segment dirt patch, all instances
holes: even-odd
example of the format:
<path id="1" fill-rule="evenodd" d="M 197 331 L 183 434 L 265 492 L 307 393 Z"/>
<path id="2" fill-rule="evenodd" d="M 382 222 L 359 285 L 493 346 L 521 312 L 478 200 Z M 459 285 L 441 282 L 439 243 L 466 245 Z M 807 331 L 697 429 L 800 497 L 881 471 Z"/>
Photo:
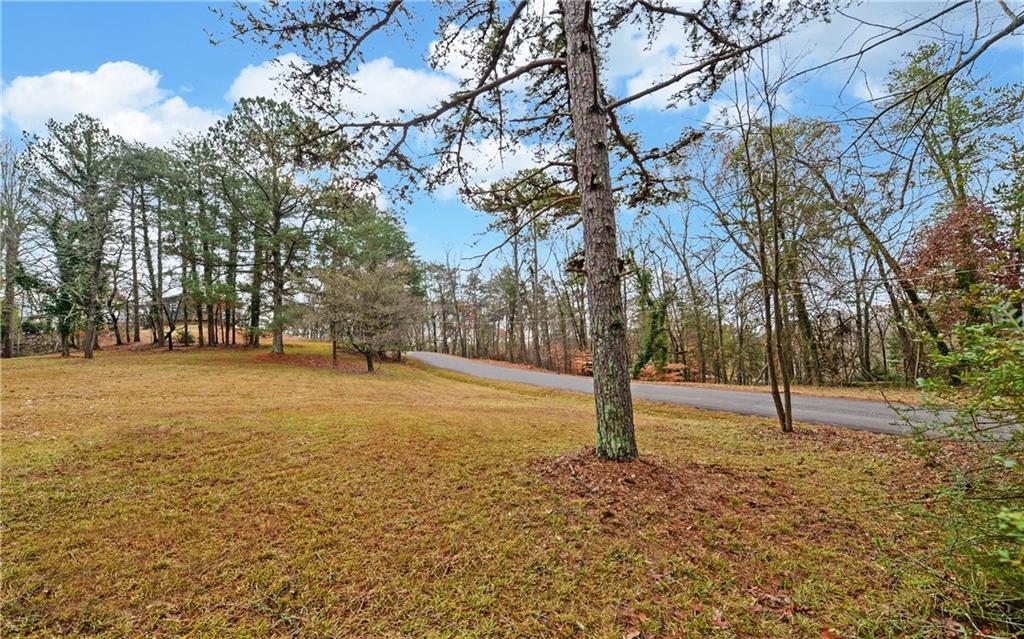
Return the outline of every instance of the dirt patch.
<path id="1" fill-rule="evenodd" d="M 367 373 L 365 365 L 360 366 L 345 358 L 339 358 L 335 367 L 330 356 L 286 353 L 278 354 L 264 352 L 252 355 L 252 360 L 256 362 L 315 368 L 333 369 L 344 373 Z"/>

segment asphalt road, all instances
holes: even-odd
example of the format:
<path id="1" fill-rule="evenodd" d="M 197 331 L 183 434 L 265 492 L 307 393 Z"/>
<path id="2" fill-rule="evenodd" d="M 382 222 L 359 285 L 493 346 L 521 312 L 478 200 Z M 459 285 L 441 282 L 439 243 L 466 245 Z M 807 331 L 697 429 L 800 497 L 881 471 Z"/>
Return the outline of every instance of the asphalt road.
<path id="1" fill-rule="evenodd" d="M 792 395 L 794 421 L 821 424 L 879 433 L 905 435 L 911 431 L 894 409 L 882 401 L 814 397 L 803 395 Z M 707 388 L 644 382 L 632 382 L 633 397 L 643 400 L 684 405 L 703 409 L 775 418 L 775 410 L 770 393 Z M 492 364 L 470 359 L 430 352 L 408 352 L 408 356 L 431 366 L 483 378 L 583 393 L 593 393 L 592 379 L 588 377 L 560 374 Z M 914 412 L 913 407 L 898 404 L 900 412 Z"/>

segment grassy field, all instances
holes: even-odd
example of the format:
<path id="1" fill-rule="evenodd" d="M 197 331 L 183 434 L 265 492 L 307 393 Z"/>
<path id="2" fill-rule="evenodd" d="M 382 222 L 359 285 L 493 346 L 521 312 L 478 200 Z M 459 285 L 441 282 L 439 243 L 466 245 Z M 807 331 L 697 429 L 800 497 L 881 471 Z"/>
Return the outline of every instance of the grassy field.
<path id="1" fill-rule="evenodd" d="M 3 363 L 3 636 L 378 637 L 830 637 L 940 634 L 932 595 L 942 586 L 906 560 L 905 550 L 925 551 L 940 538 L 926 518 L 890 506 L 935 480 L 898 439 L 805 426 L 786 437 L 764 420 L 641 403 L 637 408 L 638 439 L 645 459 L 631 464 L 599 463 L 586 451 L 593 441 L 591 398 L 481 381 L 411 365 L 385 364 L 376 375 L 363 374 L 360 360 L 348 357 L 339 371 L 324 367 L 326 346 L 299 343 L 281 360 L 246 350 L 101 353 L 96 361 L 26 358 Z"/>

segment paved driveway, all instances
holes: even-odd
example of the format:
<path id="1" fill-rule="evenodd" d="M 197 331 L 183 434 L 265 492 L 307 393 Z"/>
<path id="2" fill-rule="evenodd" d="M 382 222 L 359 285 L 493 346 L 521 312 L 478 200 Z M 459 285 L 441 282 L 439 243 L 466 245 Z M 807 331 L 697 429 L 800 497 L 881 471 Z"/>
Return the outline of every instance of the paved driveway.
<path id="1" fill-rule="evenodd" d="M 910 430 L 891 406 L 881 401 L 815 397 L 803 395 L 792 395 L 794 421 L 823 424 L 859 430 L 890 434 L 908 434 Z M 684 405 L 704 409 L 775 418 L 775 408 L 769 393 L 643 382 L 632 382 L 633 397 L 637 399 Z M 483 378 L 583 393 L 593 393 L 592 378 L 497 365 L 470 359 L 430 352 L 409 352 L 409 357 L 435 367 Z M 905 405 L 896 405 L 899 410 L 905 412 L 921 411 L 923 420 L 928 413 Z"/>

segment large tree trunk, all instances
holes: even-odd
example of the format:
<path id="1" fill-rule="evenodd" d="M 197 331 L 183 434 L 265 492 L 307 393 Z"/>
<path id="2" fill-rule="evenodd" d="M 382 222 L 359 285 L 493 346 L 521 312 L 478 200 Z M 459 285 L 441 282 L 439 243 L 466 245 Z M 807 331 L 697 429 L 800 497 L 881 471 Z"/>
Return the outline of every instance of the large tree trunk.
<path id="1" fill-rule="evenodd" d="M 332 360 L 332 367 L 337 367 L 337 357 L 338 347 L 336 325 L 334 321 L 329 322 L 329 328 L 331 340 Z"/>
<path id="2" fill-rule="evenodd" d="M 217 343 L 217 312 L 212 298 L 213 292 L 213 267 L 211 263 L 212 259 L 208 241 L 204 240 L 202 244 L 203 258 L 203 272 L 205 293 L 208 297 L 206 307 L 207 329 L 207 341 L 209 346 L 215 346 Z"/>
<path id="3" fill-rule="evenodd" d="M 156 271 L 155 278 L 156 286 L 154 294 L 155 298 L 158 303 L 158 320 L 161 331 L 161 345 L 163 338 L 164 318 L 170 324 L 171 322 L 169 310 L 163 297 L 164 293 L 163 280 L 164 269 L 163 268 L 163 230 L 162 199 L 158 196 L 157 200 L 156 219 Z M 177 308 L 174 315 L 175 319 L 177 315 Z M 171 326 L 171 332 L 173 332 L 173 326 Z"/>
<path id="4" fill-rule="evenodd" d="M 509 343 L 510 361 L 516 362 L 516 355 L 526 362 L 525 326 L 519 312 L 520 304 L 520 270 L 519 255 L 518 218 L 514 216 L 513 221 L 514 234 L 511 242 L 512 250 L 513 297 L 510 309 Z M 518 352 L 514 346 L 513 330 L 518 337 Z"/>
<path id="5" fill-rule="evenodd" d="M 143 256 L 146 263 L 148 277 L 150 285 L 150 296 L 149 313 L 153 342 L 162 346 L 166 337 L 163 328 L 163 316 L 165 312 L 162 291 L 162 280 L 159 266 L 154 267 L 153 253 L 149 236 L 149 228 L 144 198 L 140 202 L 139 212 L 143 245 Z"/>
<path id="6" fill-rule="evenodd" d="M 283 292 L 284 282 L 275 278 L 272 297 L 273 301 L 273 313 L 272 322 L 273 326 L 272 339 L 272 352 L 275 354 L 283 354 L 284 350 L 283 339 Z"/>
<path id="7" fill-rule="evenodd" d="M 198 341 L 198 347 L 204 347 L 206 343 L 204 335 L 204 329 L 203 324 L 204 320 L 203 313 L 203 308 L 201 300 L 197 298 L 195 301 L 194 310 L 197 325 Z M 198 282 L 196 262 L 193 260 L 191 264 L 192 282 Z M 184 319 L 187 327 L 188 321 L 188 315 L 186 312 Z"/>
<path id="8" fill-rule="evenodd" d="M 92 270 L 90 274 L 89 297 L 87 304 L 87 328 L 83 346 L 84 358 L 93 359 L 98 337 L 97 315 L 99 311 L 99 303 L 100 279 L 102 274 L 103 244 L 101 240 L 93 239 L 96 246 L 93 247 L 94 253 L 92 257 Z"/>
<path id="9" fill-rule="evenodd" d="M 117 289 L 115 284 L 112 292 L 108 298 L 106 303 L 108 315 L 108 324 L 115 336 L 116 345 L 121 346 L 123 343 L 121 336 L 119 325 L 119 318 L 120 312 L 115 303 Z M 126 311 L 126 339 L 130 339 L 127 329 L 127 308 Z"/>
<path id="10" fill-rule="evenodd" d="M 130 214 L 130 240 L 131 260 L 132 294 L 132 319 L 133 327 L 132 342 L 141 342 L 139 288 L 137 248 L 136 213 L 134 195 L 131 199 L 129 210 Z M 140 187 L 140 202 L 145 197 L 144 187 Z"/>
<path id="11" fill-rule="evenodd" d="M 797 317 L 798 325 L 803 342 L 804 366 L 809 377 L 809 381 L 816 386 L 822 385 L 821 363 L 818 342 L 813 329 L 799 277 L 795 275 L 791 282 L 793 293 L 794 307 Z"/>
<path id="12" fill-rule="evenodd" d="M 227 274 L 226 279 L 229 298 L 224 303 L 224 343 L 234 346 L 234 322 L 236 322 L 236 309 L 239 299 L 238 283 L 239 273 L 239 246 L 241 230 L 238 220 L 232 216 L 229 220 L 227 226 Z"/>
<path id="13" fill-rule="evenodd" d="M 725 366 L 724 357 L 724 328 L 723 307 L 721 297 L 720 282 L 717 271 L 714 274 L 714 289 L 716 316 L 717 332 L 716 355 L 716 372 L 719 383 L 728 383 L 728 374 Z"/>
<path id="14" fill-rule="evenodd" d="M 251 282 L 249 329 L 247 335 L 247 345 L 253 347 L 259 347 L 260 343 L 261 301 L 261 292 L 263 280 L 263 270 L 262 266 L 263 254 L 262 248 L 259 244 L 259 238 L 254 234 L 254 247 L 253 268 Z"/>
<path id="15" fill-rule="evenodd" d="M 542 367 L 542 362 L 540 344 L 540 328 L 539 324 L 540 302 L 540 291 L 538 270 L 539 269 L 537 231 L 534 227 L 533 234 L 531 281 L 532 292 L 530 313 L 531 319 L 531 334 L 534 365 L 538 367 Z"/>
<path id="16" fill-rule="evenodd" d="M 15 300 L 16 296 L 15 281 L 17 267 L 19 238 L 16 227 L 17 222 L 13 207 L 5 212 L 4 228 L 5 226 L 4 243 L 5 258 L 4 263 L 4 284 L 2 357 L 9 358 L 14 354 L 13 343 L 15 312 Z"/>
<path id="17" fill-rule="evenodd" d="M 436 312 L 431 314 L 430 333 L 432 348 L 432 352 L 439 352 L 438 345 L 437 316 Z"/>
<path id="18" fill-rule="evenodd" d="M 561 0 L 567 46 L 566 58 L 574 137 L 576 142 L 576 163 L 584 236 L 584 265 L 590 314 L 597 435 L 596 450 L 599 457 L 618 460 L 634 459 L 638 453 L 635 439 L 621 283 L 621 266 L 617 250 L 616 221 L 611 184 L 607 138 L 607 115 L 598 78 L 597 47 L 589 1 Z"/>
<path id="19" fill-rule="evenodd" d="M 274 269 L 272 281 L 272 353 L 277 354 L 284 354 L 283 337 L 284 311 L 283 307 L 284 299 L 284 268 L 279 247 L 273 250 L 273 265 Z"/>

